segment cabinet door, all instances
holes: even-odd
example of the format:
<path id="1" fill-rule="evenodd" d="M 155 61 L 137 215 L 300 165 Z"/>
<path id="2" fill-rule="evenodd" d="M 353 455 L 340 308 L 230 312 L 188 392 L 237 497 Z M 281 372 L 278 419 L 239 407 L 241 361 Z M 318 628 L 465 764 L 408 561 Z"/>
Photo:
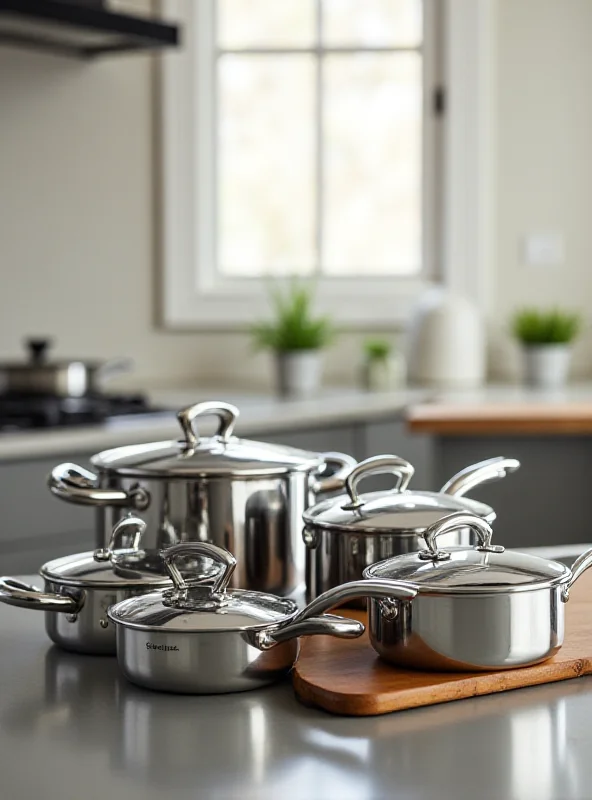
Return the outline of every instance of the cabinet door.
<path id="1" fill-rule="evenodd" d="M 2 523 L 0 527 L 0 569 L 11 572 L 36 570 L 44 560 L 66 553 L 79 552 L 93 547 L 94 514 L 91 508 L 71 505 L 54 497 L 47 487 L 47 475 L 59 460 L 55 458 L 0 464 L 0 507 L 2 511 Z M 89 456 L 85 455 L 76 460 L 82 466 L 87 465 Z"/>

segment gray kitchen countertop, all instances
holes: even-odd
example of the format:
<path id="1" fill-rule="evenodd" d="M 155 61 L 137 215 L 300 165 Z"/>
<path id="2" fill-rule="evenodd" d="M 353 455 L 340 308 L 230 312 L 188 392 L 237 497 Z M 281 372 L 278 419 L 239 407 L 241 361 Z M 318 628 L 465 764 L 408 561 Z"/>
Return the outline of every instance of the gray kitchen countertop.
<path id="1" fill-rule="evenodd" d="M 170 410 L 162 414 L 151 414 L 115 419 L 105 424 L 48 430 L 31 430 L 14 433 L 0 433 L 0 463 L 46 456 L 55 456 L 94 452 L 123 445 L 178 438 L 179 428 L 174 411 L 200 401 L 216 399 L 233 403 L 239 407 L 240 416 L 235 430 L 239 436 L 255 437 L 276 433 L 369 422 L 373 419 L 403 417 L 408 408 L 420 403 L 433 402 L 450 404 L 462 407 L 503 406 L 507 409 L 538 406 L 568 409 L 592 403 L 592 382 L 569 384 L 565 389 L 554 391 L 535 390 L 519 385 L 489 385 L 473 390 L 441 390 L 403 387 L 392 392 L 367 392 L 355 387 L 336 387 L 324 389 L 320 396 L 307 400 L 285 400 L 269 394 L 248 392 L 230 388 L 208 387 L 153 389 L 146 392 L 152 404 Z M 208 424 L 204 422 L 203 429 L 209 434 Z"/>
<path id="2" fill-rule="evenodd" d="M 232 798 L 264 800 L 365 800 L 372 798 L 403 800 L 566 800 L 592 798 L 592 678 L 583 678 L 377 717 L 343 718 L 304 707 L 295 699 L 289 681 L 261 691 L 221 696 L 191 697 L 154 693 L 133 687 L 118 674 L 115 658 L 70 655 L 49 644 L 44 631 L 41 613 L 0 605 L 0 797 L 4 800 L 217 800 Z"/>

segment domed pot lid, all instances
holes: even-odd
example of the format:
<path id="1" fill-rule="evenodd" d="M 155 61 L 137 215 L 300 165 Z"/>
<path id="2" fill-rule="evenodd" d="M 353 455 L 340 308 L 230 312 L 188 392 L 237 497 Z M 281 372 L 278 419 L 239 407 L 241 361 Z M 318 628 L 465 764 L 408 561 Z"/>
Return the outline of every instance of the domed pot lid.
<path id="1" fill-rule="evenodd" d="M 504 594 L 545 588 L 565 584 L 572 576 L 572 571 L 562 563 L 525 553 L 507 550 L 502 546 L 492 544 L 492 529 L 484 519 L 464 512 L 457 512 L 446 517 L 431 526 L 424 534 L 426 548 L 418 552 L 401 555 L 374 564 L 364 571 L 364 578 L 389 579 L 411 585 L 422 593 L 431 594 Z M 455 531 L 463 527 L 470 527 L 478 537 L 479 543 L 476 547 L 447 547 L 439 550 L 437 540 L 439 536 Z"/>
<path id="2" fill-rule="evenodd" d="M 495 511 L 489 506 L 471 499 L 446 493 L 409 490 L 407 487 L 414 473 L 414 467 L 404 459 L 393 455 L 383 455 L 366 459 L 353 468 L 345 480 L 346 494 L 324 500 L 305 511 L 304 520 L 306 525 L 325 529 L 364 534 L 386 533 L 421 534 L 431 525 L 451 513 L 463 511 L 485 519 L 490 522 L 495 519 Z M 359 494 L 358 487 L 361 481 L 369 476 L 392 472 L 398 479 L 395 489 Z"/>
<path id="3" fill-rule="evenodd" d="M 196 633 L 218 631 L 243 631 L 258 630 L 283 623 L 297 613 L 298 607 L 294 601 L 259 592 L 227 588 L 236 564 L 234 557 L 227 551 L 210 543 L 192 542 L 173 546 L 164 551 L 163 557 L 173 588 L 130 598 L 115 605 L 108 612 L 113 621 L 129 628 L 158 632 Z M 216 560 L 219 571 L 215 580 L 209 585 L 198 585 L 194 577 L 182 576 L 177 567 L 178 559 L 189 556 L 194 558 L 200 554 Z"/>
<path id="4" fill-rule="evenodd" d="M 94 456 L 91 460 L 95 467 L 104 471 L 111 471 L 120 475 L 151 478 L 233 476 L 261 476 L 283 474 L 296 471 L 312 471 L 322 466 L 325 460 L 319 454 L 285 446 L 241 439 L 231 435 L 239 413 L 239 409 L 228 403 L 214 401 L 197 404 L 178 412 L 177 416 L 182 430 L 182 437 L 178 440 L 127 446 L 106 450 Z M 211 415 L 218 416 L 220 425 L 215 436 L 208 437 L 199 436 L 195 423 L 198 418 Z"/>
<path id="5" fill-rule="evenodd" d="M 40 575 L 47 580 L 66 586 L 82 588 L 112 588 L 117 589 L 142 586 L 157 588 L 171 586 L 171 580 L 160 553 L 142 550 L 139 546 L 146 524 L 139 518 L 129 515 L 118 522 L 114 527 L 109 546 L 103 549 L 71 555 L 53 560 L 45 564 L 40 570 Z M 213 580 L 220 572 L 220 566 L 207 558 L 200 558 L 184 565 L 184 570 L 190 570 L 195 579 L 201 581 Z M 126 537 L 130 539 L 129 546 L 123 546 L 123 541 Z"/>

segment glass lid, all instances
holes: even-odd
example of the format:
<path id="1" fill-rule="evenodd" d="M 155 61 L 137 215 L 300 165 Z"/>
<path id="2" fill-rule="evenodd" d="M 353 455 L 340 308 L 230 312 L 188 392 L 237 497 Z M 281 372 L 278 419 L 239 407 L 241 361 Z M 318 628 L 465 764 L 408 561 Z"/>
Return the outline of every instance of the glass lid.
<path id="1" fill-rule="evenodd" d="M 46 579 L 69 586 L 107 588 L 124 588 L 128 586 L 151 586 L 155 588 L 170 586 L 172 582 L 159 552 L 140 550 L 139 544 L 146 525 L 144 521 L 129 514 L 115 525 L 108 548 L 68 556 L 53 560 L 45 564 L 40 570 L 40 575 Z M 184 564 L 184 571 L 190 571 L 198 581 L 214 580 L 221 568 L 210 559 L 201 557 Z"/>
<path id="2" fill-rule="evenodd" d="M 247 476 L 269 475 L 297 471 L 310 471 L 323 465 L 323 458 L 318 454 L 289 447 L 237 438 L 231 434 L 240 411 L 234 405 L 215 401 L 197 404 L 181 411 L 177 415 L 184 437 L 178 441 L 167 441 L 121 447 L 101 452 L 91 459 L 93 466 L 128 476 L 169 477 Z M 220 422 L 217 434 L 211 437 L 200 437 L 194 423 L 197 418 L 211 415 L 217 416 Z"/>
<path id="3" fill-rule="evenodd" d="M 364 578 L 386 578 L 408 583 L 428 592 L 457 594 L 468 593 L 507 593 L 532 589 L 559 584 L 569 579 L 571 572 L 568 567 L 560 563 L 529 554 L 506 550 L 502 547 L 491 544 L 492 530 L 484 519 L 463 512 L 449 515 L 432 526 L 424 533 L 427 548 L 420 552 L 404 554 L 372 565 L 364 571 Z M 480 543 L 474 547 L 449 547 L 438 549 L 437 538 L 462 527 L 470 527 L 476 534 Z"/>
<path id="4" fill-rule="evenodd" d="M 324 528 L 365 533 L 386 532 L 421 533 L 438 520 L 452 513 L 462 511 L 493 521 L 495 514 L 491 507 L 470 499 L 442 493 L 408 490 L 407 486 L 414 473 L 413 465 L 396 455 L 370 457 L 353 468 L 345 480 L 346 494 L 324 500 L 304 512 L 304 523 Z M 367 476 L 392 472 L 398 479 L 397 486 L 392 490 L 358 494 L 358 484 Z"/>
<path id="5" fill-rule="evenodd" d="M 172 546 L 163 552 L 163 559 L 173 586 L 171 590 L 158 591 L 128 599 L 112 607 L 108 612 L 111 619 L 125 626 L 142 630 L 191 633 L 213 631 L 228 631 L 257 629 L 280 623 L 297 613 L 298 607 L 294 601 L 254 591 L 227 588 L 236 564 L 234 557 L 227 551 L 210 543 L 190 542 Z M 177 561 L 186 557 L 214 559 L 220 569 L 211 585 L 196 585 L 196 577 L 183 577 L 177 568 Z"/>

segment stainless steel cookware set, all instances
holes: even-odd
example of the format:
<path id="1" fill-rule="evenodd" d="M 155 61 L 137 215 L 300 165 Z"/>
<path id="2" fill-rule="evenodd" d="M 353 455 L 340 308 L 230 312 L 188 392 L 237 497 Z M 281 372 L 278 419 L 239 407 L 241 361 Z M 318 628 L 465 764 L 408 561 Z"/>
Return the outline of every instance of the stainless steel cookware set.
<path id="1" fill-rule="evenodd" d="M 40 568 L 44 591 L 10 578 L 0 578 L 0 601 L 45 612 L 47 633 L 57 645 L 83 653 L 117 653 L 120 668 L 130 681 L 150 689 L 190 693 L 223 693 L 257 688 L 287 674 L 297 657 L 299 636 L 321 634 L 353 639 L 365 631 L 362 622 L 326 612 L 351 601 L 368 605 L 370 642 L 382 660 L 408 668 L 443 671 L 508 669 L 537 663 L 554 655 L 564 640 L 564 607 L 571 585 L 592 563 L 592 549 L 578 559 L 571 570 L 558 562 L 507 550 L 492 542 L 493 508 L 465 496 L 471 489 L 518 469 L 518 460 L 499 457 L 471 466 L 454 476 L 437 493 L 409 489 L 414 466 L 394 455 L 380 455 L 359 463 L 343 453 L 320 454 L 238 438 L 232 434 L 239 410 L 224 402 L 199 403 L 178 413 L 181 439 L 103 451 L 91 459 L 96 474 L 70 463 L 55 467 L 49 478 L 50 491 L 64 500 L 97 508 L 97 550 L 53 561 Z M 362 480 L 379 473 L 392 473 L 397 483 L 392 490 L 360 493 Z M 208 437 L 199 435 L 196 422 L 211 414 L 219 419 L 217 434 Z M 303 609 L 289 596 L 305 582 L 308 605 Z"/>

